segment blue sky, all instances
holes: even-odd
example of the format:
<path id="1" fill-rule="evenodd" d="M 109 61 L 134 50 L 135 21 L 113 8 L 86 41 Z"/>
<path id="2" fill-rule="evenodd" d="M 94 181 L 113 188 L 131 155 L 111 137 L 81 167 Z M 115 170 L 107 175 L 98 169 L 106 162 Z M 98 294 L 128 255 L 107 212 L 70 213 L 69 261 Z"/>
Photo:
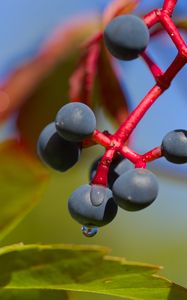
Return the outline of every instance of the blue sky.
<path id="1" fill-rule="evenodd" d="M 33 55 L 39 45 L 54 29 L 58 24 L 63 23 L 72 16 L 76 16 L 76 14 L 85 13 L 89 11 L 101 12 L 107 4 L 111 2 L 110 0 L 96 0 L 92 1 L 88 0 L 31 0 L 6 0 L 1 1 L 0 20 L 0 39 L 1 43 L 0 58 L 0 78 L 10 70 L 15 64 L 19 64 L 23 59 L 28 58 Z M 159 0 L 155 1 L 143 0 L 141 2 L 139 10 L 145 10 L 161 6 L 162 1 Z M 177 6 L 177 10 L 184 12 L 187 7 L 186 1 L 182 0 Z"/>
<path id="2" fill-rule="evenodd" d="M 51 33 L 58 24 L 63 23 L 71 17 L 81 13 L 84 14 L 89 11 L 101 12 L 107 4 L 111 2 L 110 0 L 96 0 L 92 1 L 88 0 L 31 0 L 6 0 L 1 1 L 0 20 L 0 39 L 1 43 L 0 58 L 0 78 L 10 70 L 15 64 L 19 64 L 23 59 L 31 57 L 44 39 Z M 158 0 L 142 0 L 138 10 L 147 10 L 157 6 L 157 7 L 161 6 L 162 1 Z M 177 10 L 184 12 L 187 7 L 186 1 L 181 0 L 177 6 Z"/>

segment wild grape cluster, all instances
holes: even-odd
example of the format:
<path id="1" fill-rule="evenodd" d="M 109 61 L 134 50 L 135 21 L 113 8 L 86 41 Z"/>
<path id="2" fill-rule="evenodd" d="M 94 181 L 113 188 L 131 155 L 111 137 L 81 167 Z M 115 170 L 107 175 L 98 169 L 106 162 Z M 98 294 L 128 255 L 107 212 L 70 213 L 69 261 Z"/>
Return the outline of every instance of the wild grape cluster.
<path id="1" fill-rule="evenodd" d="M 93 141 L 102 145 L 106 148 L 105 155 L 94 161 L 90 169 L 89 178 L 89 183 L 81 186 L 73 192 L 69 198 L 68 205 L 69 211 L 71 215 L 76 221 L 82 225 L 83 234 L 88 237 L 94 236 L 97 232 L 97 228 L 105 225 L 111 222 L 117 214 L 118 206 L 127 211 L 138 211 L 147 207 L 154 202 L 158 194 L 158 185 L 156 177 L 152 172 L 146 169 L 146 163 L 159 157 L 163 156 L 169 161 L 173 163 L 180 164 L 187 162 L 187 131 L 180 129 L 169 132 L 163 139 L 161 145 L 155 150 L 142 156 L 137 154 L 124 146 L 126 132 L 122 132 L 124 127 L 119 128 L 117 132 L 112 135 L 105 132 L 100 133 L 96 129 L 96 119 L 92 110 L 85 104 L 78 102 L 72 102 L 63 106 L 59 111 L 54 122 L 46 126 L 41 133 L 38 142 L 38 152 L 41 159 L 49 166 L 58 171 L 64 172 L 76 164 L 85 145 L 85 142 Z M 104 32 L 104 39 L 106 46 L 112 55 L 119 59 L 126 60 L 131 60 L 137 58 L 146 48 L 149 42 L 149 30 L 144 21 L 138 17 L 133 15 L 123 15 L 115 18 L 109 23 Z"/>

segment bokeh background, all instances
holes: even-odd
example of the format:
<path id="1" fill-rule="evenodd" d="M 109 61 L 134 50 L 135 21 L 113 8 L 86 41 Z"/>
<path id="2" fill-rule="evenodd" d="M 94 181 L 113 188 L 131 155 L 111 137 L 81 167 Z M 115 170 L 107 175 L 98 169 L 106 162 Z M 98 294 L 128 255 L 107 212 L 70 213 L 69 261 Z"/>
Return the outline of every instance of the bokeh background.
<path id="1" fill-rule="evenodd" d="M 68 197 L 74 189 L 88 181 L 88 173 L 91 162 L 103 152 L 102 147 L 96 146 L 91 149 L 84 151 L 80 163 L 64 174 L 52 173 L 50 183 L 45 192 L 40 203 L 0 244 L 5 245 L 19 242 L 30 243 L 67 243 L 96 244 L 108 246 L 112 249 L 111 254 L 125 257 L 130 260 L 149 262 L 164 266 L 162 274 L 175 282 L 187 287 L 187 170 L 187 166 L 176 166 L 166 162 L 162 159 L 155 163 L 150 164 L 150 168 L 158 175 L 160 188 L 158 199 L 148 208 L 144 211 L 132 213 L 119 210 L 117 217 L 112 223 L 99 231 L 98 235 L 91 239 L 86 239 L 81 233 L 80 227 L 70 217 L 67 208 L 67 201 Z M 110 1 L 106 0 L 39 0 L 35 1 L 29 0 L 0 0 L 0 83 L 5 82 L 13 70 L 36 55 L 41 46 L 58 27 L 66 28 L 66 22 L 72 22 L 78 18 L 91 14 L 99 16 Z M 163 137 L 170 130 L 182 128 L 187 128 L 187 90 L 186 86 L 187 68 L 185 67 L 176 78 L 169 89 L 150 110 L 137 128 L 133 136 L 132 143 L 133 149 L 142 152 L 146 151 L 160 144 Z M 129 97 L 128 101 L 132 110 L 154 83 L 154 82 L 146 66 L 141 59 L 129 62 L 115 62 L 119 72 L 122 86 L 127 92 Z M 165 70 L 176 54 L 176 50 L 167 36 L 163 34 L 153 41 L 149 47 L 150 53 L 163 69 Z M 161 6 L 162 1 L 155 1 L 142 0 L 137 10 L 138 15 L 146 12 L 152 8 Z M 16 132 L 12 119 L 2 126 L 0 133 L 2 140 Z M 178 0 L 175 16 L 185 18 L 187 14 L 187 0 Z M 99 110 L 98 126 L 112 131 L 115 129 Z M 86 296 L 80 294 L 78 298 L 86 300 Z M 92 299 L 105 297 L 92 295 Z M 187 38 L 183 31 L 183 37 Z"/>

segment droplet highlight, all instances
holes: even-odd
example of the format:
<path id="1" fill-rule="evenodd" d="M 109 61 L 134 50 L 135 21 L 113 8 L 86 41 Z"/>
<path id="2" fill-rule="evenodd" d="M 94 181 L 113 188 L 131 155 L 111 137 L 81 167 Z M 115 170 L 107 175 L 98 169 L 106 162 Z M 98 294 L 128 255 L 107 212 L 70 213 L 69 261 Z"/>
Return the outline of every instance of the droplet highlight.
<path id="1" fill-rule="evenodd" d="M 91 203 L 95 206 L 100 206 L 103 202 L 106 196 L 106 188 L 100 185 L 92 185 L 91 188 L 90 197 Z"/>
<path id="2" fill-rule="evenodd" d="M 92 237 L 96 235 L 98 231 L 98 228 L 94 227 L 95 228 L 90 228 L 86 226 L 82 226 L 81 230 L 82 230 L 83 235 L 86 237 Z"/>

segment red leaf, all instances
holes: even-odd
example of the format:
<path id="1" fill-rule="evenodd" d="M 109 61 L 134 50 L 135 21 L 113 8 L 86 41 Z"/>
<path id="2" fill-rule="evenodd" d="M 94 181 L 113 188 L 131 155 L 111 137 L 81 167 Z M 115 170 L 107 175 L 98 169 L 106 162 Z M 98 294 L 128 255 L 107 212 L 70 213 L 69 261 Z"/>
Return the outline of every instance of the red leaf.
<path id="1" fill-rule="evenodd" d="M 85 48 L 84 53 L 81 58 L 77 67 L 70 78 L 69 82 L 70 86 L 69 94 L 70 96 L 70 101 L 80 101 L 90 106 L 92 106 L 92 94 L 95 76 L 96 75 L 98 60 L 100 49 L 100 43 L 96 42 L 92 44 Z"/>
<path id="2" fill-rule="evenodd" d="M 22 103 L 30 97 L 38 86 L 47 76 L 59 62 L 59 61 L 68 59 L 72 53 L 75 53 L 78 46 L 87 37 L 91 34 L 98 29 L 98 20 L 92 17 L 84 18 L 74 21 L 63 26 L 63 28 L 59 28 L 52 36 L 41 48 L 37 56 L 15 70 L 4 84 L 0 86 L 0 121 L 6 118 L 11 113 L 17 109 Z"/>
<path id="3" fill-rule="evenodd" d="M 138 4 L 139 2 L 139 0 L 114 0 L 116 1 L 112 1 L 106 9 L 103 15 L 103 25 L 106 26 L 114 17 L 131 12 L 133 11 Z"/>
<path id="4" fill-rule="evenodd" d="M 123 91 L 122 90 L 120 84 L 113 67 L 112 64 L 110 57 L 104 48 L 103 48 L 101 52 L 101 54 L 99 58 L 98 71 L 98 85 L 100 90 L 101 96 L 101 101 L 107 111 L 115 120 L 119 124 L 121 124 L 125 120 L 128 115 L 128 106 L 126 98 Z"/>
<path id="5" fill-rule="evenodd" d="M 68 88 L 68 81 L 73 71 L 81 50 L 80 48 L 80 44 L 91 35 L 98 30 L 98 24 L 95 20 L 84 20 L 76 26 L 72 27 L 72 31 L 69 33 L 67 26 L 65 32 L 60 31 L 58 35 L 50 42 L 51 46 L 51 54 L 54 50 L 55 58 L 52 67 L 48 69 L 39 81 L 35 82 L 35 86 L 30 92 L 25 94 L 26 100 L 19 111 L 17 122 L 17 125 L 20 132 L 21 136 L 27 144 L 29 148 L 35 151 L 37 139 L 43 127 L 48 123 L 53 121 L 58 110 L 69 101 Z M 48 46 L 45 51 L 46 53 L 46 58 L 53 60 L 53 54 L 49 58 Z"/>

